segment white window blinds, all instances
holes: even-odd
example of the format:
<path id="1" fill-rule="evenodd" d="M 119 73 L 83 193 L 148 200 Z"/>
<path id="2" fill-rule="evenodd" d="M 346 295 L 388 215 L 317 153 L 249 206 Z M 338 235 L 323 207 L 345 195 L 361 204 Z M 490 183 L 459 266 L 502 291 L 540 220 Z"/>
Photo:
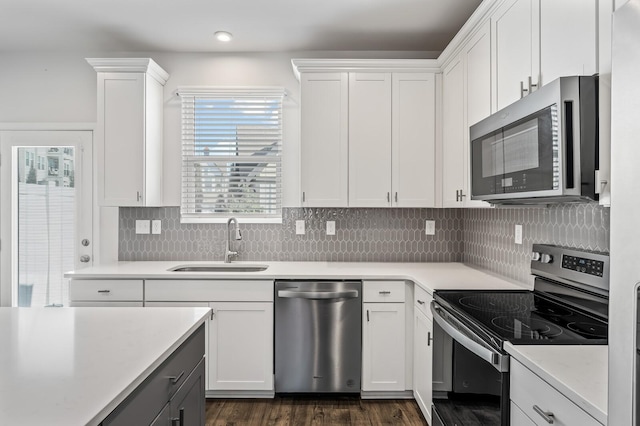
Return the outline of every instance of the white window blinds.
<path id="1" fill-rule="evenodd" d="M 281 218 L 281 198 L 282 104 L 285 90 L 278 88 L 223 88 L 217 89 L 179 89 L 182 102 L 182 193 L 181 212 L 182 220 L 186 222 L 205 221 L 210 218 L 230 217 L 261 218 Z"/>

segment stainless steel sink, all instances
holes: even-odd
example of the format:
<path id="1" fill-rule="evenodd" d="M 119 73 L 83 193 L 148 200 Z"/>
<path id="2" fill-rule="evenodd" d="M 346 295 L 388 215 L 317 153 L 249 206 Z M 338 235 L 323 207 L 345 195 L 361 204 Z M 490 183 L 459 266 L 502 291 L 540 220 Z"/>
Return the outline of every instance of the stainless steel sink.
<path id="1" fill-rule="evenodd" d="M 189 264 L 185 265 L 179 265 L 169 269 L 167 271 L 180 272 L 254 272 L 265 271 L 268 267 L 268 265 L 252 264 Z"/>

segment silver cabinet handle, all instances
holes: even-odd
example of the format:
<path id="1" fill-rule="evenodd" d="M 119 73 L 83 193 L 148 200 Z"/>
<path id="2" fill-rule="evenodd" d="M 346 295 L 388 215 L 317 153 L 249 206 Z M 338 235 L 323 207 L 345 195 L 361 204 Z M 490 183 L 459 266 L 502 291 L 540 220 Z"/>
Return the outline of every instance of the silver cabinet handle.
<path id="1" fill-rule="evenodd" d="M 427 341 L 427 346 L 431 346 L 431 343 L 433 339 L 431 333 L 432 332 L 428 332 Z"/>
<path id="2" fill-rule="evenodd" d="M 522 98 L 527 95 L 528 89 L 524 86 L 524 82 L 522 81 L 520 81 L 520 85 L 521 97 Z"/>
<path id="3" fill-rule="evenodd" d="M 390 203 L 390 192 L 387 192 L 387 202 Z"/>
<path id="4" fill-rule="evenodd" d="M 137 201 L 140 202 L 141 200 L 141 195 L 140 191 L 138 191 L 136 192 L 137 196 Z"/>
<path id="5" fill-rule="evenodd" d="M 369 310 L 366 311 L 367 321 L 368 323 L 370 320 L 369 311 Z"/>
<path id="6" fill-rule="evenodd" d="M 533 83 L 532 82 L 532 78 L 530 75 L 528 78 L 528 92 L 531 93 L 536 90 L 537 90 L 538 85 Z"/>
<path id="7" fill-rule="evenodd" d="M 551 412 L 546 412 L 536 405 L 533 405 L 533 407 L 534 411 L 542 417 L 547 423 L 552 424 L 554 423 L 554 418 L 553 420 L 554 414 Z"/>
<path id="8" fill-rule="evenodd" d="M 89 255 L 84 255 L 80 256 L 80 261 L 83 263 L 88 263 L 90 260 L 91 259 Z"/>
<path id="9" fill-rule="evenodd" d="M 185 372 L 186 371 L 182 371 L 178 376 L 168 376 L 167 379 L 171 380 L 172 384 L 175 384 L 184 376 Z"/>
<path id="10" fill-rule="evenodd" d="M 398 193 L 396 190 L 395 195 L 395 201 L 397 204 L 398 200 Z"/>
<path id="11" fill-rule="evenodd" d="M 302 193 L 302 202 L 305 202 L 306 200 L 306 195 L 304 191 Z"/>
<path id="12" fill-rule="evenodd" d="M 108 289 L 102 289 L 104 290 L 99 290 L 96 292 L 106 294 L 110 293 L 110 290 Z"/>
<path id="13" fill-rule="evenodd" d="M 379 294 L 382 295 L 386 295 L 391 294 L 391 291 L 390 291 L 382 290 L 384 291 L 379 291 Z"/>
<path id="14" fill-rule="evenodd" d="M 418 304 L 423 305 L 425 305 L 425 301 L 419 300 L 417 300 Z"/>
<path id="15" fill-rule="evenodd" d="M 358 290 L 351 290 L 334 292 L 316 291 L 310 291 L 312 292 L 303 291 L 279 290 L 277 293 L 278 297 L 282 298 L 286 298 L 317 299 L 328 299 L 351 298 L 358 298 Z"/>

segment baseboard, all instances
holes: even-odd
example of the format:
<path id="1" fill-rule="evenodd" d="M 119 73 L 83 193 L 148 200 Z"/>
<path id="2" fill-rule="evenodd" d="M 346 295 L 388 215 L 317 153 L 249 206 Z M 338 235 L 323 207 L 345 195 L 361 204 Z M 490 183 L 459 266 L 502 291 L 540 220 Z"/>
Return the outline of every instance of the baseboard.
<path id="1" fill-rule="evenodd" d="M 227 391 L 209 390 L 205 390 L 205 398 L 220 399 L 247 398 L 258 399 L 267 398 L 271 399 L 274 398 L 275 393 L 273 390 L 267 391 Z"/>
<path id="2" fill-rule="evenodd" d="M 405 391 L 361 391 L 361 399 L 414 399 L 413 392 L 412 390 L 407 390 Z"/>

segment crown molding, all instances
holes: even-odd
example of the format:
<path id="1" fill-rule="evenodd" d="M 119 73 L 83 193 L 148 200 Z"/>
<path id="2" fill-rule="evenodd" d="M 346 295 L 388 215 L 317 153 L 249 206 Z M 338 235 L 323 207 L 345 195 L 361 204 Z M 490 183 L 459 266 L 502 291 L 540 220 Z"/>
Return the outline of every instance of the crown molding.
<path id="1" fill-rule="evenodd" d="M 294 74 L 299 81 L 300 79 L 300 73 L 305 72 L 391 72 L 439 72 L 440 70 L 436 59 L 291 59 Z"/>
<path id="2" fill-rule="evenodd" d="M 86 58 L 86 61 L 93 67 L 96 72 L 131 72 L 146 73 L 163 85 L 168 81 L 169 74 L 154 61 L 150 58 Z"/>

